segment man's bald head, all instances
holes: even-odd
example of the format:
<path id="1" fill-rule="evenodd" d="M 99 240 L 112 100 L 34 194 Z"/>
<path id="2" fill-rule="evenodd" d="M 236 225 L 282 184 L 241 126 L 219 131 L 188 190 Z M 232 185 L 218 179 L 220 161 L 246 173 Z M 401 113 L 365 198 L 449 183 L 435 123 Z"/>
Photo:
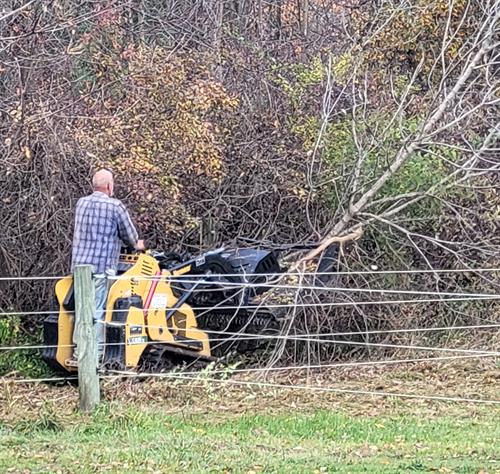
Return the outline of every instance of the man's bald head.
<path id="1" fill-rule="evenodd" d="M 94 175 L 92 179 L 92 183 L 94 191 L 102 192 L 111 196 L 113 195 L 114 182 L 113 178 L 113 174 L 107 170 L 104 169 L 97 171 Z"/>

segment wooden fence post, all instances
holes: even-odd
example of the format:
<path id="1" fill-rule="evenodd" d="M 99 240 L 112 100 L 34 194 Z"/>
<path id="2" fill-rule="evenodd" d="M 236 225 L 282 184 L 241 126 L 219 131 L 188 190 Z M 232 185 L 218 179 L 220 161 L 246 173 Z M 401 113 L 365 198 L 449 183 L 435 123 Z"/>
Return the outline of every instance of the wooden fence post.
<path id="1" fill-rule="evenodd" d="M 88 265 L 75 266 L 74 275 L 75 313 L 75 341 L 77 348 L 78 362 L 79 401 L 80 409 L 86 413 L 92 410 L 98 405 L 100 398 L 99 376 L 97 370 L 97 352 L 96 331 L 94 325 L 94 320 L 96 312 L 95 293 L 94 283 L 92 280 L 92 267 Z"/>

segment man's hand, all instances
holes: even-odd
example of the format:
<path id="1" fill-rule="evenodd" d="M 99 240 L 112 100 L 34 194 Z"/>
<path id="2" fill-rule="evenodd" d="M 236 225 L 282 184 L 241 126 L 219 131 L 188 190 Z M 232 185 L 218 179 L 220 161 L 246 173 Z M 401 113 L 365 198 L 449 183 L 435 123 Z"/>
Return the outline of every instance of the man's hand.
<path id="1" fill-rule="evenodd" d="M 135 249 L 138 251 L 144 251 L 145 249 L 145 247 L 144 240 L 138 240 L 135 246 Z"/>

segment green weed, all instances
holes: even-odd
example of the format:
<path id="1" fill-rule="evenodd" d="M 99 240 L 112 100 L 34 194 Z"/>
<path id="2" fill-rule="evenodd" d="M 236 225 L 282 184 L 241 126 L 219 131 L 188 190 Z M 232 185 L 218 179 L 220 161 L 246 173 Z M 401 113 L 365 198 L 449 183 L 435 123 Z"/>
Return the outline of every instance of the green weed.
<path id="1" fill-rule="evenodd" d="M 10 373 L 15 373 L 24 377 L 33 378 L 43 377 L 51 373 L 48 368 L 42 360 L 40 351 L 36 350 L 17 349 L 0 351 L 0 377 Z M 40 331 L 34 334 L 29 334 L 22 331 L 21 320 L 20 316 L 9 316 L 11 317 L 0 318 L 0 346 L 7 347 L 18 347 L 39 344 L 41 339 Z"/>

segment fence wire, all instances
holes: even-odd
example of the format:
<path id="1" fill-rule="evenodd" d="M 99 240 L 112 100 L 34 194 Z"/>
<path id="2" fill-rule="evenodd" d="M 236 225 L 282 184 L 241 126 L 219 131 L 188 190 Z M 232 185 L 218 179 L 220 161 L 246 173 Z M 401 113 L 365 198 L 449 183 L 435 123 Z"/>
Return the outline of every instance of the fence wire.
<path id="1" fill-rule="evenodd" d="M 227 277 L 269 277 L 273 278 L 285 276 L 332 276 L 377 275 L 432 274 L 475 273 L 493 273 L 500 272 L 500 268 L 493 267 L 491 268 L 471 268 L 449 269 L 431 269 L 421 270 L 417 269 L 385 270 L 338 271 L 334 272 L 299 272 L 301 271 L 287 272 L 261 273 L 257 274 L 234 273 L 224 274 Z M 45 276 L 4 276 L 0 277 L 0 281 L 16 281 L 59 280 L 65 278 L 70 275 L 49 275 Z M 136 278 L 127 276 L 119 275 L 110 278 L 114 280 Z M 205 278 L 207 275 L 186 275 L 187 278 L 195 279 L 196 278 Z M 139 277 L 143 279 L 156 279 L 159 277 Z M 175 275 L 174 278 L 178 279 L 182 279 L 183 275 Z"/>
<path id="2" fill-rule="evenodd" d="M 163 280 L 179 290 L 187 290 L 181 285 L 214 284 L 219 286 L 215 291 L 239 290 L 237 293 L 214 305 L 208 306 L 189 306 L 194 312 L 206 312 L 219 308 L 226 310 L 255 310 L 270 309 L 350 307 L 373 305 L 391 305 L 489 301 L 498 301 L 500 294 L 439 291 L 430 291 L 357 287 L 326 286 L 295 283 L 279 283 L 281 279 L 309 276 L 367 276 L 470 273 L 499 272 L 500 268 L 461 269 L 413 270 L 384 270 L 337 272 L 306 272 L 251 274 L 225 274 L 220 277 L 238 277 L 244 280 L 239 282 L 217 281 L 218 275 L 210 275 L 211 280 L 207 279 L 207 275 L 162 275 L 151 277 L 140 277 L 116 276 L 110 280 L 129 279 L 155 281 Z M 288 390 L 308 390 L 343 394 L 407 398 L 452 402 L 500 404 L 500 400 L 493 400 L 403 393 L 305 385 L 296 385 L 250 380 L 222 380 L 216 375 L 263 374 L 290 371 L 320 370 L 353 367 L 380 367 L 400 364 L 441 362 L 471 359 L 500 358 L 500 351 L 465 348 L 382 343 L 377 342 L 344 340 L 331 338 L 393 334 L 423 333 L 443 331 L 466 331 L 482 329 L 499 329 L 500 323 L 470 325 L 373 330 L 319 333 L 265 334 L 207 330 L 200 329 L 212 336 L 198 339 L 202 342 L 234 342 L 246 340 L 267 341 L 271 342 L 280 340 L 319 344 L 332 344 L 432 352 L 447 352 L 456 354 L 451 356 L 425 357 L 369 361 L 344 362 L 331 364 L 292 365 L 275 367 L 229 368 L 211 370 L 207 373 L 190 371 L 162 373 L 138 373 L 127 371 L 108 371 L 100 375 L 103 380 L 122 380 L 128 378 L 155 378 L 194 382 L 200 381 L 213 383 Z M 330 292 L 344 295 L 356 293 L 375 295 L 404 295 L 429 298 L 392 299 L 303 303 L 273 303 L 267 304 L 263 301 L 253 304 L 223 305 L 246 290 L 256 286 L 269 290 L 295 291 L 295 293 Z M 0 378 L 2 383 L 36 383 L 77 381 L 77 376 L 26 378 L 22 379 L 7 377 Z M 74 345 L 37 345 L 0 346 L 0 351 L 39 350 L 61 347 L 74 347 Z M 60 280 L 66 276 L 33 276 L 29 277 L 0 277 L 0 282 L 13 282 L 47 280 Z M 0 317 L 29 316 L 48 316 L 55 311 L 11 311 L 0 313 Z M 127 326 L 127 323 L 97 322 L 111 326 Z M 194 288 L 194 292 L 214 292 L 209 288 Z M 136 326 L 149 329 L 164 327 L 145 324 Z M 180 309 L 174 306 L 161 308 L 167 310 Z M 162 343 L 158 341 L 148 341 L 146 345 Z M 125 341 L 107 345 L 126 345 Z M 266 281 L 251 282 L 258 277 Z M 68 315 L 74 315 L 74 311 L 68 311 Z M 129 312 L 127 309 L 114 312 Z M 150 308 L 144 310 L 146 315 Z"/>

